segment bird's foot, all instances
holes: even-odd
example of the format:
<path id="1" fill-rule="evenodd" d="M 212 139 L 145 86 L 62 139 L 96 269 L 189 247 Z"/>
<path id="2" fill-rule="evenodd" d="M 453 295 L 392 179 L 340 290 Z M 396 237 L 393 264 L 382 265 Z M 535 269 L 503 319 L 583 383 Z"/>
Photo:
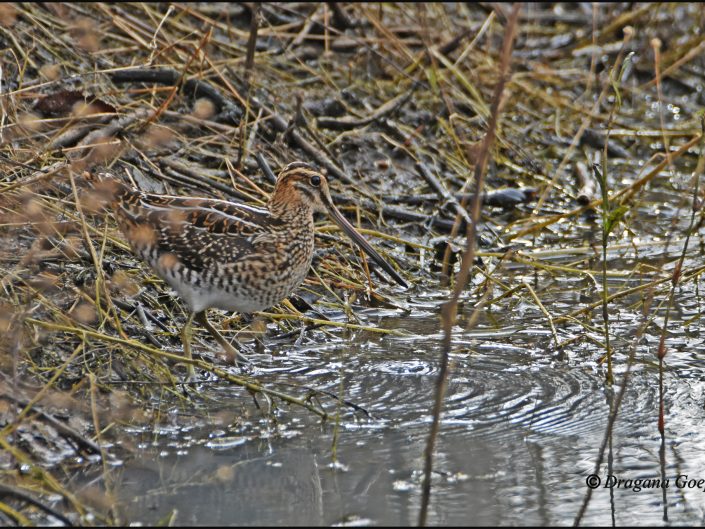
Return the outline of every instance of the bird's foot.
<path id="1" fill-rule="evenodd" d="M 243 353 L 243 352 L 226 341 L 222 345 L 226 353 L 228 360 L 237 366 L 241 363 L 246 365 L 251 363 L 247 355 Z M 239 348 L 250 352 L 248 348 L 238 342 Z"/>

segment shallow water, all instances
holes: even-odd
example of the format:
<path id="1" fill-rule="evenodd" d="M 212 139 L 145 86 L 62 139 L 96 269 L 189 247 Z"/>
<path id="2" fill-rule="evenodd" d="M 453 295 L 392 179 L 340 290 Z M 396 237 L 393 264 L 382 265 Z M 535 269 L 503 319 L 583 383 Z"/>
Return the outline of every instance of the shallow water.
<path id="1" fill-rule="evenodd" d="M 132 435 L 141 441 L 117 470 L 116 490 L 125 520 L 155 523 L 171 518 L 178 524 L 404 525 L 417 523 L 423 463 L 439 360 L 438 306 L 443 295 L 409 295 L 410 314 L 359 308 L 356 313 L 364 323 L 413 331 L 410 337 L 382 336 L 364 331 L 345 337 L 311 330 L 298 348 L 270 341 L 253 374 L 261 381 L 295 383 L 343 395 L 370 415 L 342 406 L 334 459 L 335 419 L 322 426 L 309 412 L 280 404 L 275 424 L 238 389 L 220 384 L 202 386 L 203 409 L 175 410 L 170 425 L 158 431 L 133 430 Z M 605 369 L 596 362 L 602 351 L 585 339 L 557 353 L 546 319 L 527 299 L 526 305 L 484 316 L 479 325 L 467 332 L 462 325 L 471 308 L 467 304 L 454 331 L 452 368 L 435 459 L 429 524 L 571 524 L 587 492 L 586 479 L 593 471 L 615 394 L 604 383 Z M 705 451 L 701 439 L 705 373 L 698 320 L 686 329 L 673 323 L 665 381 L 666 403 L 665 476 L 661 474 L 658 429 L 658 374 L 655 364 L 657 335 L 647 335 L 638 347 L 628 387 L 599 477 L 603 484 L 595 490 L 582 524 L 629 524 L 701 524 L 705 513 L 705 485 L 678 488 L 676 476 L 705 479 Z M 615 367 L 618 383 L 624 374 L 629 344 L 640 321 L 632 313 L 615 309 Z M 637 489 L 631 482 L 612 489 L 603 487 L 608 473 L 624 480 L 669 478 L 669 488 Z M 677 317 L 686 319 L 699 310 L 698 298 L 685 288 L 676 299 Z M 562 292 L 555 303 L 569 305 L 565 289 L 570 280 L 545 281 L 546 292 Z M 585 331 L 570 324 L 557 327 L 561 341 Z M 335 413 L 335 404 L 328 399 L 327 410 Z"/>

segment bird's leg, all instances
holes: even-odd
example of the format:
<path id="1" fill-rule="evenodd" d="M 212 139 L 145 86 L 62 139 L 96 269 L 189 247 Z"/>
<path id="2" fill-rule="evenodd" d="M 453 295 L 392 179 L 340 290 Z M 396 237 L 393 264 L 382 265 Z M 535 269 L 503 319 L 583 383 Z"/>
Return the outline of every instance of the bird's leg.
<path id="1" fill-rule="evenodd" d="M 192 360 L 191 346 L 192 330 L 192 323 L 197 313 L 191 312 L 182 330 L 181 335 L 182 342 L 184 351 L 184 355 L 188 360 Z M 197 380 L 194 368 L 192 364 L 188 363 L 187 366 L 187 382 L 193 382 Z"/>
<path id="2" fill-rule="evenodd" d="M 237 365 L 238 361 L 239 360 L 245 363 L 249 363 L 249 359 L 229 343 L 210 323 L 207 318 L 205 310 L 194 315 L 196 320 L 196 321 L 205 327 L 223 348 L 231 360 Z"/>

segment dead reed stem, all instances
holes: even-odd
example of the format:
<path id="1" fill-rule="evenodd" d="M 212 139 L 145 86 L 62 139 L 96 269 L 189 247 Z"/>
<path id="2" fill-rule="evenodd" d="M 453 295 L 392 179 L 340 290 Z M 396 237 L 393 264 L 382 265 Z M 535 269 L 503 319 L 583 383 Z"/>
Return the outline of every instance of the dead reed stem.
<path id="1" fill-rule="evenodd" d="M 422 494 L 418 525 L 424 527 L 426 523 L 431 492 L 431 477 L 433 469 L 433 458 L 436 441 L 440 427 L 441 415 L 449 374 L 449 359 L 452 342 L 452 328 L 456 321 L 458 300 L 468 281 L 471 267 L 475 257 L 475 251 L 478 221 L 480 216 L 481 204 L 480 198 L 483 187 L 486 165 L 494 139 L 499 117 L 500 104 L 508 76 L 517 22 L 521 4 L 515 2 L 505 28 L 499 71 L 499 80 L 494 90 L 487 130 L 478 157 L 474 172 L 473 189 L 474 197 L 470 210 L 472 222 L 467 228 L 466 243 L 459 272 L 450 299 L 442 305 L 441 320 L 443 339 L 441 346 L 441 363 L 436 383 L 432 420 L 424 456 L 424 471 L 422 487 Z"/>

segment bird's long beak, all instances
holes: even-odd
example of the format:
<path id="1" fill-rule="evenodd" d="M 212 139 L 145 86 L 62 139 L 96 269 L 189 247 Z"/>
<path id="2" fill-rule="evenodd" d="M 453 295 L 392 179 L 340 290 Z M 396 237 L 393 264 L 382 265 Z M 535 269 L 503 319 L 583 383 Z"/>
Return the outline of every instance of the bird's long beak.
<path id="1" fill-rule="evenodd" d="M 407 284 L 388 262 L 372 247 L 362 235 L 358 232 L 354 228 L 333 204 L 329 197 L 324 197 L 324 203 L 329 214 L 336 223 L 368 256 L 382 268 L 400 285 L 407 288 Z"/>

